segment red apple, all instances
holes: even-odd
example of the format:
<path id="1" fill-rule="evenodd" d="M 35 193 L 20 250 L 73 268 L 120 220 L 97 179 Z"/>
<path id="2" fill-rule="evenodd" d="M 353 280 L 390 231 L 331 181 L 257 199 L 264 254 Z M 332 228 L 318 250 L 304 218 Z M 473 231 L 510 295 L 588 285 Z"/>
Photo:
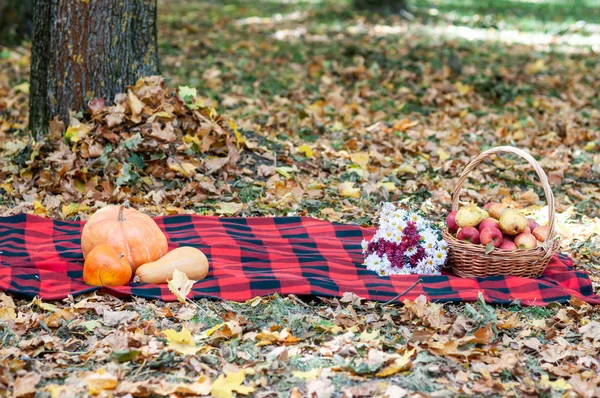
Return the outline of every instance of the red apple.
<path id="1" fill-rule="evenodd" d="M 503 241 L 503 237 L 502 233 L 498 228 L 494 227 L 485 227 L 481 232 L 480 237 L 480 241 L 485 247 L 490 243 L 492 243 L 494 247 L 499 247 Z"/>
<path id="2" fill-rule="evenodd" d="M 527 218 L 528 224 L 529 227 L 531 231 L 533 231 L 540 225 L 532 218 Z"/>
<path id="3" fill-rule="evenodd" d="M 533 230 L 533 235 L 537 240 L 541 242 L 545 242 L 548 238 L 549 228 L 549 226 L 539 226 Z"/>
<path id="4" fill-rule="evenodd" d="M 519 249 L 517 247 L 512 241 L 508 240 L 503 240 L 500 246 L 499 245 L 499 249 L 504 250 L 515 250 Z"/>
<path id="5" fill-rule="evenodd" d="M 536 247 L 537 247 L 537 241 L 535 237 L 531 234 L 529 233 L 521 233 L 515 237 L 514 242 L 518 249 L 532 249 Z"/>
<path id="6" fill-rule="evenodd" d="M 488 210 L 492 205 L 497 204 L 499 203 L 496 202 L 489 202 L 485 204 L 483 208 L 486 210 Z"/>
<path id="7" fill-rule="evenodd" d="M 458 226 L 456 223 L 456 217 L 457 211 L 453 211 L 448 214 L 448 215 L 446 219 L 447 226 L 449 231 L 451 232 L 455 232 L 458 230 Z"/>
<path id="8" fill-rule="evenodd" d="M 490 217 L 485 219 L 479 224 L 478 230 L 480 231 L 480 234 L 485 228 L 490 227 L 495 228 L 499 228 L 499 221 Z"/>
<path id="9" fill-rule="evenodd" d="M 527 233 L 531 234 L 532 232 L 532 231 L 529 227 L 529 226 L 525 228 L 522 232 L 523 233 Z"/>
<path id="10" fill-rule="evenodd" d="M 457 239 L 460 240 L 466 241 L 471 243 L 478 244 L 480 243 L 480 236 L 479 232 L 476 228 L 472 227 L 468 226 L 470 227 L 465 227 L 460 229 L 457 235 Z"/>

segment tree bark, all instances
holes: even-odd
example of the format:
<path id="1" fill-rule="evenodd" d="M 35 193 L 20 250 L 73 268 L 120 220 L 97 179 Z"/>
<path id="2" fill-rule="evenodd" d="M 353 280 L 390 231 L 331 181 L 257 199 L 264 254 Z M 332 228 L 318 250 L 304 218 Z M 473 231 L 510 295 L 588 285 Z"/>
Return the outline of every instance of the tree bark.
<path id="1" fill-rule="evenodd" d="M 17 43 L 31 36 L 32 26 L 33 0 L 0 0 L 0 44 L 10 44 Z"/>
<path id="2" fill-rule="evenodd" d="M 358 10 L 366 10 L 383 14 L 396 14 L 400 13 L 405 10 L 406 10 L 407 2 L 406 0 L 354 0 L 354 7 Z"/>
<path id="3" fill-rule="evenodd" d="M 139 77 L 159 74 L 156 31 L 156 0 L 105 0 L 101 1 L 79 0 L 34 0 L 34 20 L 31 70 L 30 127 L 35 138 L 40 140 L 47 130 L 49 122 L 56 116 L 65 123 L 69 123 L 69 112 L 83 110 L 90 98 L 103 97 L 110 101 L 128 85 L 134 84 Z"/>

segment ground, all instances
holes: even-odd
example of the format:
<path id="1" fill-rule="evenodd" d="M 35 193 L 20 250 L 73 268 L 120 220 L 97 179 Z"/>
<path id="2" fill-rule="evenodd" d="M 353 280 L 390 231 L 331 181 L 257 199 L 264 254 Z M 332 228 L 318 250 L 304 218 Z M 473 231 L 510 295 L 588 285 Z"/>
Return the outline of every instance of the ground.
<path id="1" fill-rule="evenodd" d="M 159 40 L 164 81 L 143 81 L 115 106 L 95 102 L 91 114 L 77 114 L 70 128 L 54 125 L 49 143 L 32 143 L 26 134 L 29 45 L 0 49 L 0 178 L 0 215 L 28 212 L 63 219 L 86 219 L 97 207 L 129 199 L 136 207 L 156 215 L 182 212 L 246 216 L 295 214 L 374 226 L 378 209 L 383 201 L 403 202 L 439 222 L 448 213 L 459 173 L 481 150 L 500 145 L 514 145 L 530 152 L 546 172 L 554 195 L 563 250 L 575 258 L 577 268 L 589 271 L 596 291 L 600 291 L 599 241 L 600 223 L 600 95 L 600 10 L 589 1 L 540 3 L 508 1 L 470 3 L 415 1 L 407 17 L 356 14 L 347 2 L 184 2 L 160 1 Z M 365 396 L 414 394 L 448 396 L 498 395 L 597 396 L 600 383 L 599 345 L 600 325 L 598 310 L 579 302 L 542 308 L 494 307 L 481 303 L 441 305 L 410 301 L 401 306 L 366 303 L 349 294 L 341 301 L 274 296 L 245 303 L 199 301 L 194 304 L 150 302 L 139 299 L 123 301 L 104 295 L 72 298 L 61 303 L 27 302 L 0 295 L 0 311 L 1 395 L 31 396 L 37 383 L 37 396 L 188 394 L 226 396 L 234 391 L 262 396 Z M 460 195 L 463 202 L 496 200 L 511 203 L 543 220 L 547 213 L 545 195 L 530 165 L 510 155 L 489 160 L 472 173 Z M 201 142 L 185 133 L 188 125 L 209 126 Z M 148 106 L 158 104 L 164 113 L 149 120 Z M 167 98 L 170 91 L 185 99 L 188 109 Z M 164 120 L 182 121 L 171 131 Z M 150 133 L 139 132 L 145 122 L 152 126 Z"/>

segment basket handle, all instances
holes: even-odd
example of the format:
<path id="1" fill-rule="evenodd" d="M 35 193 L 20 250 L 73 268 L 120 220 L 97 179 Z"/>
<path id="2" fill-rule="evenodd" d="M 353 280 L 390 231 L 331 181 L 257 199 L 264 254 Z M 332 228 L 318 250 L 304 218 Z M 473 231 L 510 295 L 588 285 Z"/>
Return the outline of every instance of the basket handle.
<path id="1" fill-rule="evenodd" d="M 492 155 L 500 153 L 512 153 L 517 155 L 526 160 L 535 170 L 542 184 L 548 205 L 548 211 L 549 229 L 548 238 L 542 246 L 549 252 L 551 251 L 552 243 L 554 239 L 555 221 L 554 197 L 546 174 L 537 161 L 529 154 L 522 150 L 515 147 L 507 146 L 501 146 L 492 148 L 481 153 L 468 164 L 460 175 L 458 183 L 452 195 L 452 211 L 458 211 L 459 195 L 464 182 L 472 170 L 480 164 L 484 160 Z"/>

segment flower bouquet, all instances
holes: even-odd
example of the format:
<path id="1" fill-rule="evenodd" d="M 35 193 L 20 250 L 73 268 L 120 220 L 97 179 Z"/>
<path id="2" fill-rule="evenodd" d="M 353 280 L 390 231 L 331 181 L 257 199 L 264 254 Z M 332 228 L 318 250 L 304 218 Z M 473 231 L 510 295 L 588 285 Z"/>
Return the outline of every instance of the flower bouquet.
<path id="1" fill-rule="evenodd" d="M 371 241 L 362 240 L 363 253 L 366 257 L 364 263 L 368 269 L 376 272 L 380 275 L 407 274 L 440 274 L 440 270 L 445 266 L 448 254 L 448 243 L 442 238 L 440 230 L 429 221 L 416 213 L 395 207 L 392 203 L 385 203 L 381 210 L 378 229 Z"/>

